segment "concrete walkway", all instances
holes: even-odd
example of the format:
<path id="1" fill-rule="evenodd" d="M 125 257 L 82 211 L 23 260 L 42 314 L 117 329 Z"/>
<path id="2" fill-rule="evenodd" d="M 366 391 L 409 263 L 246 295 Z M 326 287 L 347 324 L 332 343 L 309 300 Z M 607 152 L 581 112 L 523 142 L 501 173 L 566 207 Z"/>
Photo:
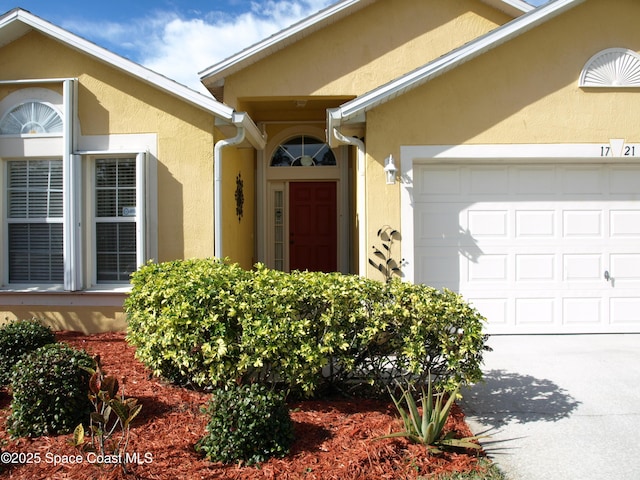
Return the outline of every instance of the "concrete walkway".
<path id="1" fill-rule="evenodd" d="M 461 403 L 474 434 L 491 435 L 481 442 L 509 480 L 611 480 L 640 479 L 640 334 L 616 335 L 600 335 L 492 336 L 488 342 L 494 351 L 486 353 L 484 362 L 485 382 L 465 389 Z"/>

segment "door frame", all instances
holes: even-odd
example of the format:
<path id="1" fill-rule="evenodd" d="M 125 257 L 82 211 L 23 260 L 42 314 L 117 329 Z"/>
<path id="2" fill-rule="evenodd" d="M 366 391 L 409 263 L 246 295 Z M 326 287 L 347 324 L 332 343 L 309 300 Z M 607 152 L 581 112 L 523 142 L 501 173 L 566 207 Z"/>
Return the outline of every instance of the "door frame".
<path id="1" fill-rule="evenodd" d="M 281 233 L 287 241 L 283 242 L 283 256 L 281 266 L 284 271 L 289 271 L 289 183 L 307 181 L 335 181 L 337 194 L 337 260 L 338 272 L 349 273 L 349 253 L 350 249 L 349 222 L 350 205 L 348 156 L 346 148 L 342 147 L 333 150 L 336 160 L 336 166 L 310 167 L 270 167 L 269 162 L 276 148 L 285 141 L 300 135 L 306 135 L 321 139 L 325 139 L 324 130 L 313 125 L 306 124 L 286 129 L 270 139 L 266 148 L 258 152 L 256 192 L 257 203 L 256 208 L 256 256 L 259 262 L 265 263 L 269 268 L 276 268 L 275 247 L 276 240 L 275 225 L 275 200 L 276 192 L 282 192 L 283 210 L 282 209 L 283 229 Z"/>

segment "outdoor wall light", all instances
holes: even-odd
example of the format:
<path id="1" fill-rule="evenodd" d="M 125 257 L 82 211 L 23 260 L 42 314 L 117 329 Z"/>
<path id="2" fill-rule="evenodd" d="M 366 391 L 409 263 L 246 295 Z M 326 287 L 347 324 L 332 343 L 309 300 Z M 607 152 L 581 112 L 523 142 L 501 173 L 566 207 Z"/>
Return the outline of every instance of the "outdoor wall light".
<path id="1" fill-rule="evenodd" d="M 391 185 L 395 184 L 396 182 L 397 167 L 394 163 L 393 156 L 389 155 L 385 160 L 385 167 L 384 169 L 386 177 L 386 184 Z"/>

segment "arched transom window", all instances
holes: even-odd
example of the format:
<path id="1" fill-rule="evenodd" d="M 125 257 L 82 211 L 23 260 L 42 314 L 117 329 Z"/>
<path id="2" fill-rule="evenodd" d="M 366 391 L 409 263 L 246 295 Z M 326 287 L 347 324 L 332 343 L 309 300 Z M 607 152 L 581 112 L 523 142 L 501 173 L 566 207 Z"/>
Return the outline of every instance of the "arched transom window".
<path id="1" fill-rule="evenodd" d="M 63 124 L 62 118 L 58 111 L 49 104 L 38 101 L 27 101 L 16 106 L 4 115 L 0 121 L 0 134 L 7 135 L 27 135 L 50 134 L 61 133 Z"/>
<path id="2" fill-rule="evenodd" d="M 278 146 L 271 159 L 270 165 L 274 167 L 291 166 L 336 166 L 336 159 L 328 144 L 316 138 L 303 135 L 291 139 Z"/>

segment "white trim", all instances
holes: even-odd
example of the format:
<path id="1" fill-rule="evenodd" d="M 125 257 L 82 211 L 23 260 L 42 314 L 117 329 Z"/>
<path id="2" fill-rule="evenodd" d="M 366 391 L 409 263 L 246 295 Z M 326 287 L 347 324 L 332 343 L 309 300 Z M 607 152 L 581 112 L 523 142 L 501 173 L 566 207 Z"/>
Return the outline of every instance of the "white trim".
<path id="1" fill-rule="evenodd" d="M 147 195 L 146 191 L 147 169 L 147 152 L 141 152 L 136 155 L 136 251 L 137 255 L 136 262 L 138 268 L 144 265 L 147 260 L 147 225 L 146 218 L 147 206 L 146 201 Z"/>
<path id="2" fill-rule="evenodd" d="M 63 84 L 64 111 L 63 120 L 63 205 L 64 219 L 63 223 L 64 265 L 64 286 L 66 291 L 75 291 L 82 288 L 82 245 L 81 212 L 81 158 L 73 153 L 75 141 L 74 137 L 75 125 L 75 117 L 76 89 L 74 80 L 65 80 Z"/>
<path id="3" fill-rule="evenodd" d="M 401 147 L 400 189 L 401 231 L 402 238 L 400 258 L 404 260 L 402 271 L 404 280 L 413 283 L 415 278 L 414 265 L 414 257 L 415 249 L 414 236 L 413 193 L 413 165 L 415 157 L 405 150 L 411 147 Z"/>
<path id="4" fill-rule="evenodd" d="M 147 133 L 145 134 L 120 134 L 79 136 L 77 149 L 75 153 L 86 155 L 95 154 L 120 153 L 128 153 L 148 151 L 155 156 L 157 153 L 157 145 L 158 139 L 156 133 Z"/>
<path id="5" fill-rule="evenodd" d="M 0 140 L 0 158 L 28 158 L 32 157 L 45 158 L 58 157 L 62 156 L 64 147 L 63 136 L 61 134 L 54 136 L 34 136 L 36 137 L 20 136 L 2 137 Z"/>
<path id="6" fill-rule="evenodd" d="M 402 164 L 406 158 L 417 159 L 512 159 L 516 158 L 531 159 L 548 159 L 572 158 L 605 160 L 607 157 L 627 159 L 631 161 L 637 156 L 640 162 L 640 144 L 627 144 L 624 139 L 610 139 L 600 143 L 552 144 L 487 144 L 465 145 L 440 145 L 406 146 L 401 147 Z M 624 154 L 627 147 L 634 148 L 634 154 Z"/>
<path id="7" fill-rule="evenodd" d="M 514 17 L 521 15 L 530 11 L 535 8 L 531 5 L 522 0 L 481 0 L 485 3 Z"/>

